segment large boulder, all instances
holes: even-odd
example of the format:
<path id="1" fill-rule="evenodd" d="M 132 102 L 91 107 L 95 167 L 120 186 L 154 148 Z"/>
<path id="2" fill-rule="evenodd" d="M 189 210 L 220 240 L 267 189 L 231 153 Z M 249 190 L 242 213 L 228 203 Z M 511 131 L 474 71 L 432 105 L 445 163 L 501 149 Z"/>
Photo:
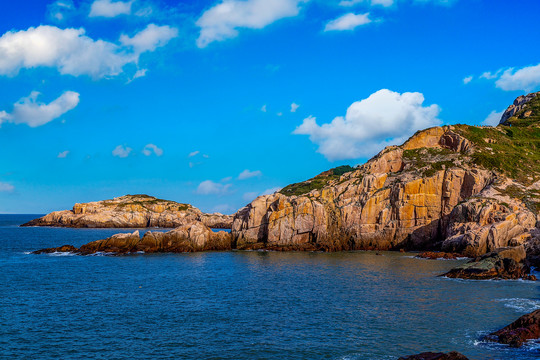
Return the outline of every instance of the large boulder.
<path id="1" fill-rule="evenodd" d="M 526 255 L 525 249 L 523 245 L 511 248 L 501 248 L 463 264 L 459 265 L 443 275 L 450 278 L 456 278 L 480 280 L 493 279 L 517 279 L 536 280 L 535 276 L 530 274 L 530 268 L 524 262 Z"/>
<path id="2" fill-rule="evenodd" d="M 509 325 L 497 331 L 490 334 L 486 337 L 487 340 L 494 341 L 504 344 L 510 345 L 512 347 L 521 347 L 526 341 L 540 338 L 540 309 L 522 316 Z"/>

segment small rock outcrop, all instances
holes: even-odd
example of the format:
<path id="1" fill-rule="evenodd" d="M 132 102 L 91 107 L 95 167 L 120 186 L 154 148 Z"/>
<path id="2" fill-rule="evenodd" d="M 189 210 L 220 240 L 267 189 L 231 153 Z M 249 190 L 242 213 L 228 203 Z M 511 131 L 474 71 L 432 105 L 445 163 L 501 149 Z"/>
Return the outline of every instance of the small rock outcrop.
<path id="1" fill-rule="evenodd" d="M 520 96 L 514 100 L 513 104 L 508 107 L 503 114 L 499 123 L 505 125 L 511 117 L 517 117 L 521 115 L 524 118 L 530 118 L 533 114 L 533 110 L 528 108 L 528 104 L 538 96 L 540 92 L 531 93 L 526 95 Z M 540 115 L 539 113 L 534 115 Z"/>
<path id="2" fill-rule="evenodd" d="M 107 239 L 94 241 L 87 244 L 83 245 L 78 249 L 70 245 L 65 245 L 61 247 L 38 250 L 33 253 L 37 254 L 60 252 L 68 252 L 83 255 L 88 255 L 98 253 L 125 254 L 141 252 L 148 253 L 175 253 L 205 251 L 220 250 L 232 250 L 232 245 L 230 233 L 223 231 L 215 232 L 200 222 L 196 222 L 191 224 L 182 226 L 166 233 L 160 232 L 148 232 L 141 238 L 138 230 L 132 233 L 122 234 L 117 234 Z"/>
<path id="3" fill-rule="evenodd" d="M 535 276 L 530 274 L 530 268 L 525 264 L 526 254 L 524 246 L 522 245 L 511 248 L 500 248 L 495 251 L 474 259 L 466 263 L 459 265 L 443 275 L 450 278 L 457 278 L 478 280 L 495 279 L 515 279 L 536 280 Z"/>
<path id="4" fill-rule="evenodd" d="M 453 260 L 457 259 L 460 255 L 461 254 L 452 253 L 440 252 L 426 251 L 428 252 L 423 252 L 416 256 L 418 258 L 430 259 L 434 260 L 441 259 Z"/>
<path id="5" fill-rule="evenodd" d="M 521 347 L 526 341 L 538 339 L 540 338 L 540 309 L 533 312 L 522 316 L 509 325 L 497 331 L 490 334 L 486 337 L 486 340 L 493 341 L 503 344 L 506 344 L 512 347 Z"/>
<path id="6" fill-rule="evenodd" d="M 403 357 L 401 357 L 397 360 L 467 360 L 469 359 L 460 353 L 454 351 L 447 353 L 442 353 L 426 352 L 414 355 Z"/>
<path id="7" fill-rule="evenodd" d="M 89 228 L 143 228 L 150 227 L 173 228 L 196 222 L 200 222 L 209 227 L 214 228 L 231 229 L 233 216 L 216 213 L 207 214 L 188 204 L 183 204 L 172 201 L 164 200 L 145 195 L 127 195 L 108 200 L 87 203 L 75 204 L 72 210 L 56 211 L 22 225 L 23 226 L 43 226 Z"/>

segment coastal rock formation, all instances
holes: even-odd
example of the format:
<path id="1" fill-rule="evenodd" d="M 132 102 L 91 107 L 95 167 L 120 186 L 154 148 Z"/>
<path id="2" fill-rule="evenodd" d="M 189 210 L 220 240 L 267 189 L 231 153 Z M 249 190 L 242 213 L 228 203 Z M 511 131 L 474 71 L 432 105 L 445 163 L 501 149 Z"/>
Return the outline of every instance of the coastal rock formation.
<path id="1" fill-rule="evenodd" d="M 191 224 L 182 226 L 166 233 L 160 232 L 148 232 L 141 238 L 138 230 L 132 233 L 122 234 L 116 234 L 107 239 L 94 241 L 87 244 L 83 245 L 78 249 L 70 245 L 65 245 L 58 248 L 43 249 L 33 252 L 37 254 L 59 252 L 69 252 L 84 255 L 94 254 L 99 252 L 104 253 L 124 254 L 140 252 L 149 253 L 174 253 L 219 250 L 231 250 L 232 246 L 230 233 L 224 231 L 214 232 L 211 229 L 199 222 L 196 222 Z"/>
<path id="2" fill-rule="evenodd" d="M 354 168 L 341 167 L 330 170 L 304 182 L 290 185 L 276 193 L 259 197 L 236 213 L 232 228 L 233 239 L 238 249 L 279 248 L 329 251 L 363 249 L 389 250 L 406 248 L 412 250 L 440 250 L 474 257 L 493 251 L 498 248 L 523 244 L 531 238 L 531 233 L 540 219 L 537 214 L 540 207 L 539 191 L 534 188 L 540 179 L 540 153 L 537 148 L 540 138 L 537 130 L 500 127 L 478 127 L 455 125 L 428 129 L 417 133 L 401 146 L 388 147 L 364 165 Z M 530 162 L 523 161 L 523 150 L 515 143 L 526 139 L 531 145 Z"/>
<path id="3" fill-rule="evenodd" d="M 497 331 L 492 333 L 485 338 L 488 340 L 510 345 L 512 347 L 521 347 L 526 341 L 540 338 L 540 309 L 533 312 L 522 316 L 509 325 Z"/>
<path id="4" fill-rule="evenodd" d="M 531 101 L 535 99 L 540 93 L 540 92 L 535 92 L 537 93 L 532 93 L 516 98 L 513 104 L 508 107 L 503 114 L 499 124 L 506 124 L 510 118 L 515 117 L 530 118 L 533 114 L 534 110 L 529 106 Z M 540 116 L 540 114 L 535 114 L 533 115 Z"/>
<path id="5" fill-rule="evenodd" d="M 511 248 L 500 248 L 495 251 L 474 259 L 468 262 L 458 266 L 443 275 L 450 278 L 456 278 L 480 280 L 493 279 L 515 279 L 536 280 L 535 275 L 529 275 L 530 269 L 524 262 L 526 258 L 526 253 L 524 245 Z"/>
<path id="6" fill-rule="evenodd" d="M 455 351 L 447 353 L 440 353 L 426 352 L 414 355 L 403 357 L 401 357 L 397 360 L 468 360 L 468 358 L 461 354 Z"/>
<path id="7" fill-rule="evenodd" d="M 205 214 L 198 209 L 188 204 L 182 204 L 145 195 L 127 195 L 108 200 L 87 203 L 75 204 L 72 210 L 56 211 L 22 225 L 23 226 L 47 226 L 89 228 L 141 228 L 152 227 L 173 228 L 197 222 L 201 222 L 208 227 L 214 228 L 231 229 L 233 216 L 216 213 L 212 214 Z"/>
<path id="8" fill-rule="evenodd" d="M 417 254 L 417 258 L 432 259 L 432 260 L 443 259 L 449 259 L 454 260 L 458 258 L 458 254 L 452 253 L 440 252 L 426 251 L 428 252 L 423 252 L 418 255 Z"/>

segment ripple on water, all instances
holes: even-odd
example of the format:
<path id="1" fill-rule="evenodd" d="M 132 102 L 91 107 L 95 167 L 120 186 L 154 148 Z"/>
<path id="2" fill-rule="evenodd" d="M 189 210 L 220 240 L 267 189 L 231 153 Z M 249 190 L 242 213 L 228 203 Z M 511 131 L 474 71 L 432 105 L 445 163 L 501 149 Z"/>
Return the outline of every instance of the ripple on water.
<path id="1" fill-rule="evenodd" d="M 512 309 L 520 313 L 529 313 L 534 311 L 540 308 L 540 299 L 512 298 L 504 298 L 502 299 L 497 299 L 496 301 L 502 302 L 505 307 Z"/>

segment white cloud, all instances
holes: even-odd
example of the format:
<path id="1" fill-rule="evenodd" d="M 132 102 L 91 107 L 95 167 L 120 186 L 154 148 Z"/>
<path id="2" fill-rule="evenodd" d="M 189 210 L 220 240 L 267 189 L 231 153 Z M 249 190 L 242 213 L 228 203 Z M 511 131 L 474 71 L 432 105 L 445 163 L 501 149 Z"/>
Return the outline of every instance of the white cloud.
<path id="1" fill-rule="evenodd" d="M 497 126 L 499 123 L 501 119 L 504 112 L 504 110 L 499 112 L 498 112 L 494 110 L 488 116 L 482 123 L 482 125 L 495 126 Z"/>
<path id="2" fill-rule="evenodd" d="M 384 146 L 400 143 L 404 141 L 417 130 L 441 124 L 437 117 L 441 109 L 436 105 L 423 107 L 424 99 L 423 94 L 406 92 L 401 94 L 383 88 L 371 95 L 366 99 L 353 103 L 347 110 L 345 117 L 336 117 L 330 123 L 318 125 L 314 117 L 305 118 L 303 123 L 294 130 L 294 134 L 309 135 L 311 141 L 319 146 L 317 151 L 330 160 L 355 159 L 361 157 L 370 156 L 381 150 Z"/>
<path id="3" fill-rule="evenodd" d="M 227 214 L 234 213 L 236 209 L 230 205 L 228 204 L 218 204 L 212 208 L 212 212 L 216 212 L 224 214 Z"/>
<path id="4" fill-rule="evenodd" d="M 124 158 L 128 157 L 132 150 L 132 148 L 125 146 L 127 147 L 121 146 L 123 145 L 118 145 L 112 152 L 113 156 L 119 157 L 120 158 Z"/>
<path id="5" fill-rule="evenodd" d="M 469 84 L 473 79 L 473 76 L 467 76 L 469 77 L 465 77 L 463 80 L 464 85 L 465 84 Z"/>
<path id="6" fill-rule="evenodd" d="M 291 105 L 290 111 L 293 113 L 295 113 L 300 106 L 300 105 L 297 104 L 293 102 Z"/>
<path id="7" fill-rule="evenodd" d="M 134 1 L 135 0 L 125 2 L 121 1 L 101 0 L 96 0 L 92 3 L 90 11 L 89 17 L 106 17 L 110 18 L 115 17 L 121 15 L 127 15 L 131 14 L 131 7 Z"/>
<path id="8" fill-rule="evenodd" d="M 381 5 L 385 7 L 388 7 L 393 5 L 394 4 L 394 0 L 370 0 L 372 1 L 366 0 L 343 0 L 339 2 L 339 6 L 345 7 L 349 7 L 354 6 L 360 3 L 370 2 L 371 5 Z"/>
<path id="9" fill-rule="evenodd" d="M 16 188 L 12 185 L 8 183 L 2 182 L 0 182 L 0 192 L 13 192 L 15 189 Z"/>
<path id="10" fill-rule="evenodd" d="M 516 70 L 515 68 L 506 69 L 499 78 L 495 82 L 496 86 L 501 89 L 507 91 L 521 90 L 526 91 L 532 91 L 540 85 L 540 64 L 532 66 L 527 66 Z"/>
<path id="11" fill-rule="evenodd" d="M 276 115 L 280 117 L 284 114 L 282 112 L 278 112 Z"/>
<path id="12" fill-rule="evenodd" d="M 57 158 L 66 158 L 70 152 L 71 151 L 65 150 L 67 151 L 60 152 L 57 156 Z"/>
<path id="13" fill-rule="evenodd" d="M 48 16 L 54 20 L 61 21 L 65 20 L 67 16 L 75 11 L 75 6 L 72 0 L 58 0 L 53 3 L 49 4 L 47 7 L 48 12 Z"/>
<path id="14" fill-rule="evenodd" d="M 361 14 L 348 13 L 344 15 L 328 22 L 325 27 L 325 31 L 336 31 L 353 30 L 358 26 L 367 24 L 371 22 L 371 19 L 369 19 L 369 13 Z"/>
<path id="15" fill-rule="evenodd" d="M 223 0 L 218 4 L 205 11 L 197 21 L 196 24 L 200 29 L 200 34 L 197 40 L 197 46 L 201 48 L 205 47 L 215 41 L 221 41 L 238 36 L 238 28 L 261 29 L 274 22 L 281 19 L 298 15 L 300 9 L 299 4 L 308 0 L 247 0 L 243 1 L 237 0 Z"/>
<path id="16" fill-rule="evenodd" d="M 484 72 L 481 76 L 480 74 L 480 78 L 488 79 L 489 80 L 494 79 L 498 77 L 500 73 L 500 70 L 495 73 L 488 72 Z"/>
<path id="17" fill-rule="evenodd" d="M 12 113 L 8 113 L 4 111 L 0 111 L 0 125 L 3 122 L 8 122 L 16 124 L 26 124 L 31 127 L 37 127 L 45 124 L 61 116 L 76 107 L 79 103 L 79 94 L 72 91 L 66 91 L 59 97 L 48 104 L 36 101 L 40 93 L 34 90 L 28 97 L 24 97 L 14 104 Z"/>
<path id="18" fill-rule="evenodd" d="M 161 47 L 167 44 L 172 39 L 178 36 L 178 29 L 166 25 L 164 26 L 158 26 L 154 24 L 149 24 L 145 29 L 139 32 L 132 37 L 130 37 L 124 34 L 120 36 L 120 42 L 125 46 L 131 46 L 136 54 L 138 54 L 149 51 L 154 51 L 157 47 Z"/>
<path id="19" fill-rule="evenodd" d="M 23 68 L 51 67 L 56 69 L 61 73 L 75 76 L 88 75 L 97 78 L 117 76 L 122 73 L 125 65 L 138 63 L 141 53 L 154 50 L 158 47 L 166 44 L 174 33 L 175 29 L 165 26 L 159 27 L 150 23 L 146 28 L 131 38 L 125 35 L 121 37 L 122 41 L 120 45 L 111 42 L 100 40 L 94 40 L 87 36 L 83 28 L 77 29 L 71 28 L 63 29 L 53 26 L 44 25 L 26 30 L 7 32 L 0 37 L 0 75 L 15 75 Z"/>
<path id="20" fill-rule="evenodd" d="M 232 185 L 230 184 L 224 184 L 216 183 L 210 180 L 206 180 L 206 181 L 201 182 L 197 188 L 196 192 L 197 194 L 206 195 L 222 195 L 227 193 Z"/>
<path id="21" fill-rule="evenodd" d="M 194 151 L 188 154 L 188 157 L 192 157 L 197 155 L 201 152 L 197 150 L 198 151 Z"/>
<path id="22" fill-rule="evenodd" d="M 267 105 L 263 105 L 261 108 L 262 113 L 263 112 L 267 112 Z"/>
<path id="23" fill-rule="evenodd" d="M 158 157 L 163 155 L 163 150 L 155 145 L 153 144 L 147 144 L 142 151 L 145 156 L 149 156 L 153 153 Z"/>
<path id="24" fill-rule="evenodd" d="M 246 169 L 239 174 L 238 178 L 239 180 L 243 180 L 255 177 L 260 177 L 262 176 L 262 172 L 258 170 L 252 171 L 248 171 L 250 170 Z"/>

